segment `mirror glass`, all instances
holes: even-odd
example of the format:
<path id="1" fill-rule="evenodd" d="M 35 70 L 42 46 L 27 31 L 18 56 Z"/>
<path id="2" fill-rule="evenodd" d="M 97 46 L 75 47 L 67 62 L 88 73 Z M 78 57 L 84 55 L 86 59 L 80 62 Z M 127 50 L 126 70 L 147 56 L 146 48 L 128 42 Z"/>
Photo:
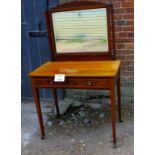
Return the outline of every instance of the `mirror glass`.
<path id="1" fill-rule="evenodd" d="M 107 13 L 105 8 L 101 8 L 97 9 L 90 9 L 86 10 L 70 11 L 51 13 L 52 16 L 54 33 L 56 48 L 56 52 L 59 53 L 68 53 L 97 52 L 108 52 L 108 39 L 107 18 Z"/>

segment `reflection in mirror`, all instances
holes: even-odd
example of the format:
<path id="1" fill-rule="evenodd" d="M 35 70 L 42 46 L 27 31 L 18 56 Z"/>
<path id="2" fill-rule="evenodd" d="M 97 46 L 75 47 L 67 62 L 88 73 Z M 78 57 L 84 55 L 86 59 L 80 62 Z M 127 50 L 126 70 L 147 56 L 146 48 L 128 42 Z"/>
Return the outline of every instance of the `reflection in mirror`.
<path id="1" fill-rule="evenodd" d="M 107 19 L 107 13 L 105 8 L 101 8 L 99 9 L 91 9 L 87 10 L 71 11 L 60 12 L 54 13 L 52 14 L 53 24 L 54 33 L 56 46 L 56 52 L 59 53 L 63 53 L 92 52 L 108 52 L 108 40 Z"/>

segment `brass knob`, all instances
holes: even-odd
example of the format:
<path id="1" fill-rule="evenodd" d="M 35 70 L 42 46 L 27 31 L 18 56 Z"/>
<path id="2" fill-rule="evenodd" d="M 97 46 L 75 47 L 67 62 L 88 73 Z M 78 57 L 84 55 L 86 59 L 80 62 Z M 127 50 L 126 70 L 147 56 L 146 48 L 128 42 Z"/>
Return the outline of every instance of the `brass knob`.
<path id="1" fill-rule="evenodd" d="M 50 85 L 51 85 L 55 82 L 52 81 L 50 81 Z"/>
<path id="2" fill-rule="evenodd" d="M 91 81 L 87 81 L 87 85 L 90 86 L 92 85 L 92 82 Z"/>

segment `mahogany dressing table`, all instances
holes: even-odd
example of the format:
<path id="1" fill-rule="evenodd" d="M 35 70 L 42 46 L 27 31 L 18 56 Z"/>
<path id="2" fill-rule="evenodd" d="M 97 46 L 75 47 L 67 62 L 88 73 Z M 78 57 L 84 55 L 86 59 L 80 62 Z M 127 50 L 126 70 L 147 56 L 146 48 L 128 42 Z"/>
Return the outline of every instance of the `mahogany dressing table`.
<path id="1" fill-rule="evenodd" d="M 49 41 L 52 53 L 52 61 L 47 62 L 30 73 L 29 76 L 32 82 L 32 89 L 33 93 L 38 116 L 42 140 L 45 136 L 45 132 L 43 122 L 38 90 L 40 88 L 51 88 L 53 92 L 57 114 L 59 117 L 59 107 L 56 90 L 57 88 L 78 89 L 107 89 L 110 91 L 111 109 L 112 133 L 113 140 L 113 144 L 116 144 L 116 134 L 115 99 L 115 85 L 117 86 L 118 108 L 118 118 L 121 123 L 121 107 L 120 84 L 120 66 L 121 62 L 119 60 L 115 60 L 115 53 L 114 30 L 113 13 L 113 9 L 111 4 L 105 4 L 97 2 L 92 2 L 86 1 L 80 2 L 70 2 L 56 7 L 51 9 L 46 12 L 47 22 L 48 27 Z M 66 77 L 64 81 L 55 81 L 54 79 L 57 74 L 62 74 Z"/>

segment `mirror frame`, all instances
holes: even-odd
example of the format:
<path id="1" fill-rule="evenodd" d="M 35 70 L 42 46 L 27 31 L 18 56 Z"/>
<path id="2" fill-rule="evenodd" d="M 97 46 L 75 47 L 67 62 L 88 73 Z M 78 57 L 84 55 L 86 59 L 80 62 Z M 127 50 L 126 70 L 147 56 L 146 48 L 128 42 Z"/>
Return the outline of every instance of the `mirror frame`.
<path id="1" fill-rule="evenodd" d="M 116 58 L 115 45 L 114 28 L 113 13 L 113 9 L 112 4 L 107 4 L 99 2 L 85 1 L 75 1 L 73 2 L 69 2 L 50 9 L 46 12 L 47 25 L 49 40 L 50 45 L 51 55 L 53 61 L 58 61 L 79 60 L 77 61 L 84 60 L 115 60 Z M 55 36 L 54 33 L 52 17 L 51 13 L 70 11 L 82 10 L 93 9 L 98 9 L 101 8 L 105 8 L 107 11 L 107 20 L 108 46 L 109 51 L 107 52 L 86 52 L 68 53 L 57 53 L 56 50 Z"/>

